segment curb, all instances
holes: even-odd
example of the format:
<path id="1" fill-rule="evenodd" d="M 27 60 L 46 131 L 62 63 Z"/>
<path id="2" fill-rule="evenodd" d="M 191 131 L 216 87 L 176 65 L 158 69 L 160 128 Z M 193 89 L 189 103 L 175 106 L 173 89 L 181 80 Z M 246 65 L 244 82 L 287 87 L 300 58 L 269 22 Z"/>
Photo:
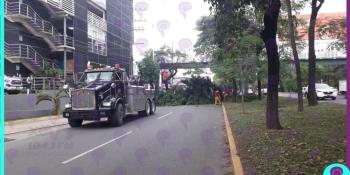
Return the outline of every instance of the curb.
<path id="1" fill-rule="evenodd" d="M 5 124 L 5 126 L 12 125 L 16 125 L 26 123 L 31 123 L 41 121 L 56 119 L 58 119 L 63 118 L 59 115 L 55 116 L 47 116 L 34 118 L 24 119 L 10 121 L 6 121 Z"/>
<path id="2" fill-rule="evenodd" d="M 228 139 L 231 156 L 231 160 L 233 167 L 233 174 L 236 175 L 244 175 L 243 169 L 240 158 L 238 155 L 238 154 L 235 142 L 233 135 L 232 130 L 230 126 L 227 114 L 226 109 L 223 103 L 222 105 L 222 109 L 224 116 L 225 127 L 227 134 L 227 139 Z"/>

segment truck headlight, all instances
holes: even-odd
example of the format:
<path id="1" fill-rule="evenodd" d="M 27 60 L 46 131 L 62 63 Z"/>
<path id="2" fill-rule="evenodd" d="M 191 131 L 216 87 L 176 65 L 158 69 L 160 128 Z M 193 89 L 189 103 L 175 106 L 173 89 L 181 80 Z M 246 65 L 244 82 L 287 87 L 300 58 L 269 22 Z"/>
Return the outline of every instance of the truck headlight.
<path id="1" fill-rule="evenodd" d="M 65 106 L 66 110 L 67 108 L 71 108 L 72 107 L 71 104 L 66 104 Z"/>
<path id="2" fill-rule="evenodd" d="M 102 106 L 103 105 L 105 107 L 110 107 L 111 106 L 111 102 L 103 102 Z"/>

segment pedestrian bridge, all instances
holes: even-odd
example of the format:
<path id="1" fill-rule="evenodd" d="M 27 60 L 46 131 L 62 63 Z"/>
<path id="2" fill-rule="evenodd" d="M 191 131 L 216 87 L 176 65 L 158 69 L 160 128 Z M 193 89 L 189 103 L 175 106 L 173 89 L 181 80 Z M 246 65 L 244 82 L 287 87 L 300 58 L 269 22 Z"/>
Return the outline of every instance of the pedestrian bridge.
<path id="1" fill-rule="evenodd" d="M 189 62 L 185 63 L 160 63 L 160 68 L 163 69 L 175 68 L 180 69 L 184 69 L 203 68 L 209 68 L 210 62 Z M 338 57 L 336 58 L 321 58 L 316 60 L 316 64 L 319 65 L 332 65 L 337 66 L 346 65 L 347 61 L 347 58 L 345 57 Z M 301 58 L 300 61 L 302 63 L 308 63 L 308 59 L 306 58 Z M 281 61 L 283 61 L 282 59 Z M 293 63 L 293 60 L 292 61 Z"/>

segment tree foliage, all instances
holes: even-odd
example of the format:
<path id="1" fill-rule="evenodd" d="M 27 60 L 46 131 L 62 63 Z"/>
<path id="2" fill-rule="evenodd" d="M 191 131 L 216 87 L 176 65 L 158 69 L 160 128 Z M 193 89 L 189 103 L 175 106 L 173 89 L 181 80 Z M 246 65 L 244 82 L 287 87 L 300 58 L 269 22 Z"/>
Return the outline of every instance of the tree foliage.
<path id="1" fill-rule="evenodd" d="M 160 69 L 159 65 L 154 59 L 154 55 L 153 50 L 150 50 L 146 52 L 143 60 L 137 64 L 138 66 L 140 78 L 144 81 L 148 82 L 153 88 L 155 83 L 156 85 L 159 80 Z"/>

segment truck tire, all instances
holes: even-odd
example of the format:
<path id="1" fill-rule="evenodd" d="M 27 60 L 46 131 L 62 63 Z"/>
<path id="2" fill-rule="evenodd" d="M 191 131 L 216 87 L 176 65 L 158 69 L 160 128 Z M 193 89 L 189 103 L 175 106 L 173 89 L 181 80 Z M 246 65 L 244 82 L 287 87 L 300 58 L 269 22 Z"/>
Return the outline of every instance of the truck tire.
<path id="1" fill-rule="evenodd" d="M 150 113 L 151 115 L 155 113 L 156 111 L 156 105 L 155 100 L 152 100 L 151 105 L 151 112 Z"/>
<path id="2" fill-rule="evenodd" d="M 108 123 L 112 126 L 119 126 L 123 125 L 123 123 L 125 115 L 125 107 L 120 103 L 119 102 L 114 110 L 112 110 L 111 114 L 108 119 Z"/>
<path id="3" fill-rule="evenodd" d="M 70 119 L 69 117 L 68 122 L 70 126 L 70 127 L 74 128 L 81 127 L 83 122 L 83 120 L 79 119 Z"/>
<path id="4" fill-rule="evenodd" d="M 143 117 L 144 115 L 146 117 L 151 115 L 151 105 L 152 107 L 150 100 L 147 100 L 145 106 L 145 110 L 139 112 L 139 115 Z"/>

